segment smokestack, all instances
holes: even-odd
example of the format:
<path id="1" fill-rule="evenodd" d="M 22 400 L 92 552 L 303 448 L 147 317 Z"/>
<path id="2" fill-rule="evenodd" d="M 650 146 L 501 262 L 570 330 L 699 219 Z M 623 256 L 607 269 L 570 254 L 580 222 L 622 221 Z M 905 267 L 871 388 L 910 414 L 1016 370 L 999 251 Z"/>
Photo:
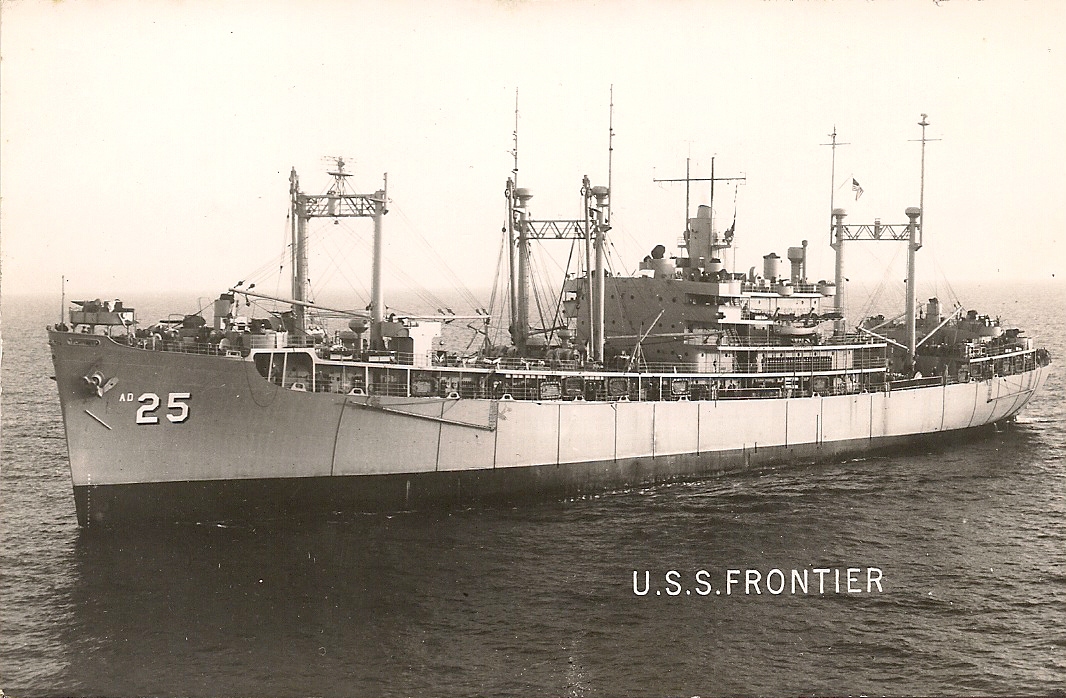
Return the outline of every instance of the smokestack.
<path id="1" fill-rule="evenodd" d="M 764 256 L 764 270 L 763 277 L 769 281 L 774 281 L 778 278 L 779 272 L 779 256 L 775 253 L 771 253 Z"/>
<path id="2" fill-rule="evenodd" d="M 805 247 L 788 247 L 787 256 L 791 264 L 791 271 L 790 280 L 793 285 L 801 283 L 804 276 Z"/>
<path id="3" fill-rule="evenodd" d="M 213 309 L 214 316 L 213 321 L 213 329 L 220 330 L 224 329 L 224 321 L 232 320 L 232 314 L 234 302 L 234 294 L 226 292 L 220 295 L 219 299 L 214 302 Z"/>

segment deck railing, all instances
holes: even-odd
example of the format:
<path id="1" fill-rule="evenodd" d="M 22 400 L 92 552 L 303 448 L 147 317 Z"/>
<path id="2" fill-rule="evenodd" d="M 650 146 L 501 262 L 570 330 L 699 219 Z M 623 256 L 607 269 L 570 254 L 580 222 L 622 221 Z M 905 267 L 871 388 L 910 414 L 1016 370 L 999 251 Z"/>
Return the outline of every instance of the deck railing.
<path id="1" fill-rule="evenodd" d="M 736 374 L 780 373 L 801 375 L 830 370 L 843 370 L 820 366 L 816 368 L 799 366 L 790 369 L 786 366 L 772 370 L 764 366 L 765 358 L 760 362 L 727 362 L 730 366 L 709 367 L 695 362 L 674 361 L 670 362 L 643 361 L 632 364 L 619 363 L 608 367 L 586 364 L 573 360 L 504 357 L 493 359 L 459 358 L 452 355 L 445 356 L 430 352 L 418 355 L 400 352 L 392 352 L 364 358 L 348 355 L 331 355 L 332 360 L 379 364 L 384 366 L 424 368 L 462 368 L 504 371 L 585 371 L 612 373 Z M 242 352 L 233 348 L 210 343 L 148 339 L 134 340 L 134 345 L 144 349 L 191 354 L 223 356 L 239 356 Z M 809 351 L 793 351 L 773 359 L 786 362 L 790 359 L 803 364 L 815 358 L 832 358 L 822 354 L 815 354 L 816 347 Z M 885 367 L 885 357 L 859 357 L 853 359 L 848 369 L 876 369 Z"/>
<path id="2" fill-rule="evenodd" d="M 623 367 L 608 368 L 586 365 L 570 360 L 524 359 L 505 357 L 491 360 L 470 358 L 464 359 L 432 352 L 417 356 L 398 352 L 380 355 L 369 362 L 394 371 L 461 369 L 493 370 L 497 373 L 528 370 L 542 373 L 585 371 L 591 374 L 589 381 L 605 381 L 594 374 L 630 374 L 629 382 L 636 383 L 635 374 L 664 374 L 662 381 L 672 381 L 671 375 L 692 381 L 701 378 L 721 381 L 733 376 L 742 381 L 757 381 L 760 376 L 774 376 L 783 381 L 801 379 L 805 388 L 749 385 L 741 387 L 716 387 L 715 399 L 751 398 L 773 393 L 796 395 L 809 394 L 815 390 L 810 379 L 862 372 L 876 377 L 889 368 L 885 356 L 864 356 L 863 345 L 870 341 L 856 335 L 832 338 L 839 344 L 855 342 L 858 346 L 847 369 L 828 366 L 803 366 L 802 362 L 825 356 L 800 350 L 767 360 L 764 355 L 757 361 L 735 362 L 730 366 L 701 369 L 696 362 L 642 362 L 626 371 Z M 842 386 L 832 380 L 817 390 L 818 394 L 879 390 L 902 390 L 983 379 L 998 375 L 1012 375 L 1043 365 L 1038 359 L 1041 349 L 1025 349 L 1018 343 L 1004 343 L 994 346 L 983 346 L 988 352 L 958 374 L 878 382 L 865 381 L 861 387 L 855 381 Z M 241 351 L 209 343 L 146 338 L 126 341 L 141 348 L 169 352 L 242 358 Z M 369 394 L 407 397 L 412 393 L 407 382 L 394 379 L 388 382 L 371 382 L 366 389 Z M 510 393 L 513 400 L 542 399 L 537 380 L 564 380 L 565 376 L 542 376 L 528 378 L 533 387 L 513 385 Z M 336 389 L 329 381 L 298 378 L 286 382 L 285 388 L 328 391 Z M 502 394 L 464 384 L 457 391 L 461 397 L 499 398 Z M 619 399 L 617 395 L 598 394 L 594 388 L 588 398 L 598 400 Z M 649 399 L 636 388 L 625 396 L 631 399 Z M 335 357 L 355 362 L 358 357 Z M 801 363 L 789 368 L 789 359 Z M 662 399 L 677 399 L 685 396 L 673 395 Z M 1000 362 L 997 357 L 1014 354 Z M 375 371 L 358 367 L 356 372 Z"/>

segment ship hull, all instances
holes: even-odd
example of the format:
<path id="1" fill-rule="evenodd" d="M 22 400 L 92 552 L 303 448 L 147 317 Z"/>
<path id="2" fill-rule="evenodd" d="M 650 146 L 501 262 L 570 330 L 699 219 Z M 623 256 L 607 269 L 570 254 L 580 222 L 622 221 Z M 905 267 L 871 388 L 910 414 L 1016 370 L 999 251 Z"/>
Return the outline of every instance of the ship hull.
<path id="1" fill-rule="evenodd" d="M 817 445 L 775 446 L 726 451 L 539 466 L 425 473 L 236 479 L 74 486 L 79 522 L 83 525 L 113 525 L 127 522 L 252 521 L 363 512 L 431 511 L 499 505 L 516 505 L 551 501 L 656 484 L 702 479 L 764 467 L 834 461 L 850 456 L 935 447 L 976 438 L 994 430 L 994 424 L 941 433 L 853 440 Z"/>
<path id="2" fill-rule="evenodd" d="M 79 524 L 98 525 L 133 520 L 208 520 L 255 519 L 339 511 L 386 511 L 467 506 L 568 497 L 783 464 L 815 462 L 967 436 L 1017 414 L 1044 382 L 1049 367 L 981 381 L 847 395 L 742 400 L 598 402 L 374 397 L 285 390 L 261 377 L 251 362 L 238 359 L 143 350 L 84 335 L 49 334 L 63 412 Z M 95 374 L 110 388 L 99 395 L 84 379 Z"/>

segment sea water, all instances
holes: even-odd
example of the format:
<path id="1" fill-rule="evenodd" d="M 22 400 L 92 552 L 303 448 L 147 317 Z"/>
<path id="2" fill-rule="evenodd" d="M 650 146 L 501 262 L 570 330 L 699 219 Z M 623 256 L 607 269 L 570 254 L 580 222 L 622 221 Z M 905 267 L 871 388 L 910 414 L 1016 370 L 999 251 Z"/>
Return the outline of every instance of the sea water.
<path id="1" fill-rule="evenodd" d="M 1066 688 L 1066 398 L 1062 368 L 1066 355 L 1063 284 L 971 288 L 973 306 L 1014 321 L 1051 351 L 1055 364 L 1047 385 L 1010 428 L 961 445 L 837 463 L 770 469 L 724 478 L 524 507 L 431 514 L 357 515 L 236 525 L 180 525 L 107 531 L 81 530 L 76 524 L 65 442 L 43 326 L 57 319 L 53 299 L 3 298 L 3 420 L 0 545 L 0 688 L 13 695 L 261 695 L 284 696 L 493 695 L 942 694 L 1062 693 Z M 791 585 L 806 575 L 807 590 Z"/>

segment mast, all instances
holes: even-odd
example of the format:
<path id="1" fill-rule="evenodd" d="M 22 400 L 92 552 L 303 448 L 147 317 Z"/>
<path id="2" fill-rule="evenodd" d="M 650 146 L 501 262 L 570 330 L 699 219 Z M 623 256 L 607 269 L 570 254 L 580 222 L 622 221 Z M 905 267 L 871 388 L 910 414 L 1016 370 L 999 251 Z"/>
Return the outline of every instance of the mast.
<path id="1" fill-rule="evenodd" d="M 686 185 L 685 212 L 684 221 L 686 233 L 690 230 L 689 225 L 689 220 L 691 216 L 690 201 L 690 185 L 691 181 L 690 170 L 690 157 L 686 157 L 686 174 L 685 181 Z"/>
<path id="2" fill-rule="evenodd" d="M 291 222 L 292 228 L 291 259 L 292 280 L 291 295 L 294 300 L 300 302 L 306 301 L 305 288 L 307 273 L 306 229 L 307 214 L 305 197 L 299 192 L 299 180 L 294 166 L 290 173 Z M 305 307 L 298 303 L 293 306 L 293 313 L 296 335 L 303 335 L 306 329 L 305 314 Z"/>
<path id="3" fill-rule="evenodd" d="M 836 187 L 835 182 L 835 150 L 837 146 L 836 139 L 837 134 L 835 125 L 834 123 L 833 132 L 830 134 L 832 139 L 831 144 L 831 186 L 830 190 L 831 194 L 830 205 L 831 213 L 831 217 L 830 221 L 832 226 L 832 213 L 835 206 L 835 191 Z"/>
<path id="4" fill-rule="evenodd" d="M 909 219 L 908 230 L 908 246 L 906 296 L 906 322 L 908 362 L 913 366 L 916 348 L 916 296 L 915 253 L 921 247 L 920 236 L 920 224 L 921 208 L 908 207 L 905 212 Z"/>
<path id="5" fill-rule="evenodd" d="M 851 144 L 849 143 L 837 142 L 837 132 L 835 124 L 830 135 L 832 143 L 820 145 L 832 147 L 831 182 L 831 191 L 830 208 L 831 212 L 830 223 L 830 240 L 831 246 L 833 241 L 833 212 L 835 209 L 835 192 L 836 188 L 835 181 L 835 151 L 836 147 Z"/>
<path id="6" fill-rule="evenodd" d="M 609 193 L 607 187 L 598 186 L 592 188 L 591 192 L 596 199 L 596 267 L 595 327 L 595 359 L 600 362 L 604 362 L 605 340 L 605 258 L 606 234 L 609 227 L 604 219 Z"/>
<path id="7" fill-rule="evenodd" d="M 590 353 L 602 362 L 604 356 L 605 334 L 604 325 L 606 258 L 606 233 L 609 229 L 609 186 L 591 186 L 587 176 L 583 177 L 581 190 L 585 211 L 582 219 L 533 220 L 527 204 L 533 195 L 527 188 L 517 187 L 517 137 L 518 115 L 516 91 L 516 117 L 513 180 L 509 180 L 505 194 L 508 200 L 508 243 L 514 256 L 514 239 L 517 234 L 517 262 L 511 262 L 512 306 L 515 310 L 512 317 L 511 334 L 517 353 L 524 354 L 528 348 L 529 330 L 529 307 L 530 239 L 583 239 L 585 246 L 585 265 L 588 284 L 590 312 Z M 609 178 L 613 133 L 613 86 L 609 130 Z M 590 197 L 596 197 L 596 206 L 590 206 Z M 592 266 L 593 244 L 595 248 L 595 267 Z"/>
<path id="8" fill-rule="evenodd" d="M 710 185 L 710 195 L 708 205 L 710 209 L 711 229 L 714 230 L 714 205 L 713 207 L 714 198 L 715 162 L 715 156 L 712 155 Z"/>
<path id="9" fill-rule="evenodd" d="M 508 266 L 509 270 L 508 284 L 509 290 L 509 324 L 512 341 L 517 344 L 518 328 L 518 308 L 516 262 L 515 211 L 515 200 L 514 193 L 517 186 L 518 172 L 518 91 L 516 88 L 515 103 L 515 127 L 513 133 L 514 147 L 512 153 L 514 160 L 512 176 L 508 181 L 505 195 L 507 199 Z"/>
<path id="10" fill-rule="evenodd" d="M 844 208 L 833 209 L 833 215 L 835 219 L 835 224 L 831 230 L 831 246 L 835 252 L 835 268 L 834 281 L 836 289 L 835 311 L 842 316 L 835 321 L 835 330 L 840 334 L 846 334 L 845 299 L 845 279 L 843 274 L 844 264 L 844 245 L 845 237 L 843 220 L 846 215 Z"/>
<path id="11" fill-rule="evenodd" d="M 610 87 L 608 157 L 608 185 L 592 187 L 587 175 L 583 176 L 582 186 L 584 217 L 586 265 L 588 284 L 590 351 L 592 358 L 602 363 L 604 359 L 606 333 L 605 328 L 605 272 L 606 232 L 610 227 L 610 196 L 612 180 L 613 138 L 613 85 Z M 591 256 L 593 245 L 595 249 L 595 268 L 592 267 Z M 596 207 L 592 206 L 592 197 L 596 197 Z"/>
<path id="12" fill-rule="evenodd" d="M 596 262 L 595 299 L 592 309 L 593 325 L 591 326 L 595 359 L 602 364 L 605 358 L 605 274 L 606 234 L 610 227 L 610 213 L 612 184 L 613 132 L 613 83 L 610 88 L 609 115 L 608 182 L 606 187 L 600 186 L 589 188 L 590 181 L 586 175 L 583 179 L 584 206 L 587 232 L 588 226 L 590 195 L 596 198 L 595 223 L 596 237 Z"/>
<path id="13" fill-rule="evenodd" d="M 515 187 L 513 179 L 508 178 L 505 189 L 506 211 L 506 226 L 505 231 L 507 235 L 506 242 L 508 253 L 508 288 L 509 332 L 512 342 L 516 342 L 517 332 L 517 319 L 518 315 L 516 263 L 515 207 L 515 198 L 514 193 Z"/>
<path id="14" fill-rule="evenodd" d="M 597 304 L 598 291 L 595 282 L 596 268 L 590 260 L 592 246 L 601 247 L 602 234 L 610 227 L 604 222 L 608 187 L 603 186 L 591 187 L 586 175 L 582 180 L 581 194 L 585 210 L 581 219 L 533 219 L 528 208 L 528 202 L 533 196 L 527 188 L 508 189 L 513 193 L 509 199 L 510 217 L 518 231 L 519 241 L 519 311 L 516 315 L 513 335 L 516 347 L 520 350 L 524 348 L 529 335 L 528 320 L 528 259 L 530 240 L 567 240 L 582 241 L 585 246 L 585 261 L 586 277 L 584 281 L 588 290 L 589 335 L 588 340 L 590 357 L 594 356 L 598 342 L 594 336 L 597 330 L 596 307 L 603 308 L 602 300 Z M 595 206 L 591 204 L 591 196 L 598 200 Z M 599 265 L 601 269 L 605 267 L 601 258 Z M 602 245 L 604 254 L 607 246 Z"/>
<path id="15" fill-rule="evenodd" d="M 348 190 L 347 181 L 351 174 L 345 171 L 345 162 L 343 158 L 337 157 L 335 171 L 329 172 L 334 180 L 328 192 L 322 195 L 310 195 L 300 192 L 298 176 L 294 167 L 290 174 L 290 193 L 292 209 L 292 266 L 294 271 L 292 282 L 293 312 L 296 334 L 301 335 L 306 332 L 305 309 L 308 305 L 306 296 L 307 272 L 307 221 L 312 218 L 374 217 L 374 255 L 372 273 L 373 278 L 371 306 L 371 340 L 375 348 L 380 348 L 382 341 L 381 327 L 384 311 L 384 305 L 381 278 L 382 263 L 383 217 L 387 212 L 387 174 L 383 175 L 384 187 L 371 195 L 356 194 Z"/>
<path id="16" fill-rule="evenodd" d="M 591 213 L 591 185 L 587 174 L 583 179 L 581 192 L 583 197 L 584 221 L 584 244 L 589 330 L 589 341 L 590 355 L 594 355 L 598 340 L 596 336 L 598 329 L 596 318 L 595 285 L 592 262 L 593 230 L 590 219 Z"/>
<path id="17" fill-rule="evenodd" d="M 923 231 L 924 215 L 924 177 L 925 145 L 928 140 L 941 140 L 939 139 L 926 139 L 925 130 L 928 125 L 927 118 L 927 114 L 922 113 L 922 120 L 917 124 L 922 127 L 921 148 L 921 163 L 920 186 L 920 196 L 919 207 L 920 211 L 918 223 L 919 234 Z"/>
<path id="18" fill-rule="evenodd" d="M 923 245 L 925 145 L 927 141 L 940 139 L 927 139 L 925 131 L 928 125 L 927 114 L 923 113 L 921 121 L 917 123 L 922 129 L 921 144 L 920 193 L 919 208 L 908 208 L 906 212 L 910 219 L 908 247 L 907 304 L 907 337 L 908 359 L 913 363 L 917 344 L 915 316 L 916 291 L 915 254 Z"/>
<path id="19" fill-rule="evenodd" d="M 515 329 L 513 340 L 519 354 L 523 354 L 526 350 L 528 338 L 529 307 L 529 265 L 528 202 L 533 196 L 526 188 L 516 188 L 513 193 L 517 201 L 514 205 L 517 211 L 518 243 L 517 313 L 515 320 Z"/>
<path id="20" fill-rule="evenodd" d="M 835 309 L 842 317 L 835 321 L 835 330 L 842 334 L 846 333 L 845 302 L 845 295 L 843 270 L 844 262 L 844 232 L 843 219 L 847 213 L 843 209 L 835 209 L 835 153 L 836 147 L 850 144 L 837 142 L 837 131 L 834 124 L 830 144 L 821 144 L 832 146 L 830 220 L 830 246 L 835 252 L 835 272 L 834 283 L 836 291 L 835 302 Z"/>
<path id="21" fill-rule="evenodd" d="M 613 83 L 610 88 L 609 130 L 608 165 L 608 179 L 607 188 L 609 193 L 613 193 L 612 184 L 613 137 L 614 136 L 613 127 Z M 610 200 L 609 198 L 607 205 L 605 216 L 606 223 L 610 226 L 611 215 Z"/>
<path id="22" fill-rule="evenodd" d="M 383 217 L 386 212 L 387 200 L 387 172 L 383 176 L 383 188 L 375 192 L 371 199 L 373 206 L 374 239 L 373 250 L 372 273 L 371 323 L 370 332 L 371 347 L 377 349 L 383 348 L 382 328 L 385 307 L 383 297 L 382 277 L 383 247 Z"/>

